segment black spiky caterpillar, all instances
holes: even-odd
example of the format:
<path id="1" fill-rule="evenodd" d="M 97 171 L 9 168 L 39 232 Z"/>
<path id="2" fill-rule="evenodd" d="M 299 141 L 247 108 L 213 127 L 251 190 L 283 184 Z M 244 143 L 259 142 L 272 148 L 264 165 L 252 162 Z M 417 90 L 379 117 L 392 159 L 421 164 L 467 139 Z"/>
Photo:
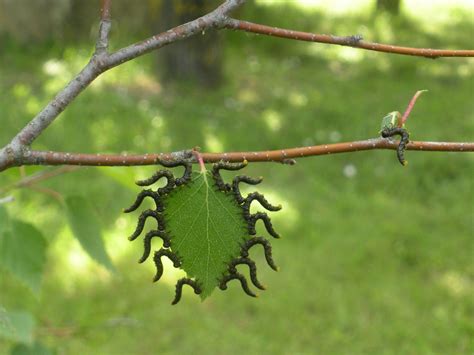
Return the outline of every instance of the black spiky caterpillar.
<path id="1" fill-rule="evenodd" d="M 399 135 L 401 137 L 400 142 L 397 148 L 397 156 L 400 163 L 404 166 L 405 166 L 409 163 L 404 159 L 404 153 L 406 146 L 406 145 L 409 141 L 409 134 L 407 130 L 404 128 L 397 127 L 393 128 L 387 128 L 383 129 L 380 133 L 383 138 L 387 138 L 391 137 L 395 135 Z"/>
<path id="2" fill-rule="evenodd" d="M 214 190 L 229 196 L 242 211 L 241 216 L 247 228 L 248 237 L 239 242 L 240 250 L 238 254 L 234 255 L 226 264 L 226 269 L 221 276 L 215 283 L 221 290 L 225 290 L 230 280 L 239 280 L 245 293 L 253 297 L 258 296 L 250 289 L 245 277 L 237 271 L 237 265 L 243 264 L 248 266 L 251 281 L 254 286 L 262 290 L 266 288 L 258 281 L 256 263 L 249 258 L 249 249 L 256 244 L 262 245 L 266 261 L 273 270 L 278 269 L 272 258 L 272 249 L 269 241 L 262 237 L 256 237 L 256 231 L 255 224 L 260 218 L 269 234 L 275 238 L 280 238 L 273 228 L 270 218 L 266 213 L 258 212 L 254 214 L 249 213 L 251 204 L 255 199 L 266 209 L 270 211 L 279 211 L 282 206 L 272 206 L 261 193 L 254 192 L 245 197 L 241 194 L 239 185 L 241 182 L 252 185 L 258 185 L 263 178 L 253 178 L 243 175 L 236 176 L 230 184 L 225 183 L 220 174 L 220 169 L 231 170 L 239 170 L 246 166 L 247 162 L 242 163 L 234 163 L 220 162 L 213 165 L 211 173 Z M 156 268 L 156 273 L 153 281 L 157 281 L 161 278 L 163 271 L 162 257 L 167 256 L 177 268 L 182 267 L 183 262 L 178 245 L 173 245 L 173 234 L 168 230 L 165 211 L 166 200 L 170 193 L 178 191 L 191 182 L 192 176 L 192 166 L 189 162 L 181 161 L 160 163 L 166 167 L 174 167 L 181 166 L 185 168 L 183 176 L 176 179 L 169 170 L 161 169 L 148 179 L 136 182 L 140 186 L 150 186 L 165 177 L 167 181 L 166 185 L 156 190 L 146 189 L 141 191 L 132 205 L 123 212 L 136 211 L 147 196 L 155 201 L 155 209 L 144 210 L 139 217 L 136 229 L 129 239 L 133 241 L 142 233 L 147 217 L 153 217 L 157 223 L 157 228 L 148 232 L 144 238 L 144 253 L 138 262 L 143 263 L 150 255 L 152 238 L 157 237 L 163 239 L 163 247 L 155 253 L 153 258 Z M 172 304 L 178 303 L 181 297 L 183 285 L 189 285 L 197 295 L 203 293 L 203 283 L 196 279 L 186 277 L 179 280 L 176 284 L 175 297 Z"/>

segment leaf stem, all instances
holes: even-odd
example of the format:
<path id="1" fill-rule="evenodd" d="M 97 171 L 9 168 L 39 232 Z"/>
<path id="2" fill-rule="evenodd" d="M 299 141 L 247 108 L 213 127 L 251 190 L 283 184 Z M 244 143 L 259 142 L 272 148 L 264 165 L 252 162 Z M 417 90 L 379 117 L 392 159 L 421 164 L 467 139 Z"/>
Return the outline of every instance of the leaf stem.
<path id="1" fill-rule="evenodd" d="M 197 160 L 200 166 L 201 172 L 201 173 L 205 173 L 206 171 L 205 164 L 203 158 L 201 154 L 196 147 L 194 150 L 193 148 L 193 154 Z"/>
<path id="2" fill-rule="evenodd" d="M 427 92 L 429 90 L 420 90 L 416 92 L 410 101 L 404 114 L 403 115 L 399 125 L 400 129 L 401 128 L 408 118 L 408 117 L 412 110 L 418 98 L 423 92 Z"/>

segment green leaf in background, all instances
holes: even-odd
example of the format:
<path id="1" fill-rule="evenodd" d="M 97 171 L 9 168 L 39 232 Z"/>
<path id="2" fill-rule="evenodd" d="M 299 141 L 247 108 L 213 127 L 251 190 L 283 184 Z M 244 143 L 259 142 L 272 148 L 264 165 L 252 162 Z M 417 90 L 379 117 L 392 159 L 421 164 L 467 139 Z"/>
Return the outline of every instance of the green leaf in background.
<path id="1" fill-rule="evenodd" d="M 4 338 L 18 342 L 24 343 L 31 344 L 33 340 L 33 333 L 35 326 L 35 321 L 33 316 L 31 313 L 23 311 L 8 311 L 5 315 L 6 322 L 3 327 L 1 320 L 0 323 L 0 336 Z"/>
<path id="2" fill-rule="evenodd" d="M 19 279 L 32 289 L 33 292 L 38 293 L 40 289 L 41 279 L 46 258 L 46 251 L 47 243 L 41 232 L 32 225 L 16 220 L 11 220 L 1 234 L 0 253 L 0 266 L 8 270 Z"/>
<path id="3" fill-rule="evenodd" d="M 8 214 L 6 209 L 2 206 L 0 206 L 0 258 L 1 256 L 1 252 L 3 247 L 4 235 L 3 235 L 5 231 L 9 228 L 10 228 L 10 223 Z M 0 267 L 1 265 L 1 258 L 0 260 Z"/>
<path id="4" fill-rule="evenodd" d="M 194 172 L 191 180 L 184 188 L 173 190 L 165 200 L 165 216 L 167 229 L 172 233 L 173 250 L 178 252 L 182 259 L 182 267 L 190 277 L 193 277 L 201 283 L 202 287 L 201 299 L 204 299 L 210 295 L 227 269 L 229 262 L 240 252 L 240 243 L 248 236 L 247 225 L 242 215 L 242 210 L 231 194 L 225 194 L 218 190 L 209 172 L 202 173 Z"/>
<path id="5" fill-rule="evenodd" d="M 9 353 L 12 355 L 52 355 L 56 354 L 56 352 L 51 350 L 40 343 L 36 342 L 30 346 L 25 344 L 18 344 L 12 348 L 11 352 Z"/>
<path id="6" fill-rule="evenodd" d="M 12 328 L 11 321 L 9 316 L 8 313 L 5 308 L 3 308 L 0 304 L 0 335 L 8 331 Z"/>
<path id="7" fill-rule="evenodd" d="M 70 226 L 74 235 L 79 241 L 84 250 L 95 260 L 114 273 L 115 269 L 105 249 L 102 237 L 100 222 L 88 200 L 80 196 L 71 196 L 66 198 L 67 213 Z"/>
<path id="8" fill-rule="evenodd" d="M 108 177 L 112 180 L 118 183 L 129 190 L 134 185 L 135 179 L 134 172 L 130 169 L 122 168 L 116 169 L 118 168 L 106 167 L 99 167 L 98 170 L 100 172 L 104 175 Z"/>
<path id="9" fill-rule="evenodd" d="M 9 217 L 6 209 L 2 206 L 0 206 L 0 246 L 1 244 L 1 240 L 2 236 L 1 236 L 6 228 L 7 228 L 9 221 Z M 0 247 L 1 249 L 1 245 Z"/>

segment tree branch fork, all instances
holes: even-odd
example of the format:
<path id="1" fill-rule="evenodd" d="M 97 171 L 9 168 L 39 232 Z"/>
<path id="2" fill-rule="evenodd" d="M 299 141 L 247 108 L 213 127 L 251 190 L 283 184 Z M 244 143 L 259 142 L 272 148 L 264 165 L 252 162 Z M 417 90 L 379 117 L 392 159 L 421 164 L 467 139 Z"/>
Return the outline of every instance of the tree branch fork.
<path id="1" fill-rule="evenodd" d="M 41 134 L 79 94 L 87 88 L 99 75 L 108 70 L 156 49 L 203 32 L 209 29 L 232 29 L 291 39 L 347 46 L 368 50 L 373 50 L 389 53 L 433 58 L 446 57 L 474 57 L 474 50 L 442 50 L 402 47 L 366 42 L 358 35 L 345 37 L 307 33 L 256 24 L 231 18 L 230 13 L 245 3 L 245 0 L 228 0 L 213 11 L 199 18 L 113 52 L 109 53 L 109 37 L 111 26 L 111 0 L 100 0 L 100 22 L 95 51 L 90 60 L 86 65 L 6 146 L 0 149 L 0 172 L 15 166 L 30 165 L 87 165 L 122 166 L 155 164 L 162 160 L 185 158 L 191 161 L 195 160 L 189 151 L 170 153 L 135 155 L 117 155 L 46 152 L 31 150 L 31 145 Z M 396 149 L 396 144 L 386 139 L 377 138 L 362 141 L 260 152 L 201 153 L 204 161 L 211 162 L 220 160 L 237 161 L 276 161 L 283 162 L 288 159 L 293 159 L 308 156 L 373 149 Z M 412 142 L 406 146 L 408 150 L 465 151 L 474 151 L 473 143 Z"/>

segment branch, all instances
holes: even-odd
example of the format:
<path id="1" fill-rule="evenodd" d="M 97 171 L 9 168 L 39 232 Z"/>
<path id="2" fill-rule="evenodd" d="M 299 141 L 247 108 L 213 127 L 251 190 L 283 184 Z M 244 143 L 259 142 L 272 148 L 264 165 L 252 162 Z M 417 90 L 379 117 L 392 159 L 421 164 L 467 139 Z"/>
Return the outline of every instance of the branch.
<path id="1" fill-rule="evenodd" d="M 447 50 L 433 49 L 405 47 L 383 44 L 362 41 L 362 37 L 359 35 L 343 37 L 323 34 L 317 34 L 273 27 L 230 18 L 225 21 L 225 28 L 266 35 L 295 40 L 314 42 L 346 46 L 368 50 L 395 54 L 425 57 L 435 59 L 439 57 L 474 57 L 474 50 Z"/>
<path id="2" fill-rule="evenodd" d="M 114 53 L 104 62 L 104 66 L 108 69 L 152 51 L 174 42 L 185 39 L 194 35 L 199 34 L 208 29 L 213 28 L 223 28 L 228 19 L 228 15 L 234 10 L 243 4 L 246 0 L 228 0 L 210 13 L 190 22 L 184 24 L 157 35 L 151 37 L 141 42 L 133 44 L 127 47 L 121 49 Z"/>
<path id="3" fill-rule="evenodd" d="M 221 28 L 231 11 L 243 4 L 246 0 L 228 0 L 209 14 L 150 38 L 142 42 L 131 45 L 108 55 L 108 39 L 111 25 L 110 20 L 110 14 L 111 0 L 101 0 L 101 18 L 98 38 L 96 44 L 96 50 L 90 60 L 80 73 L 75 77 L 16 135 L 8 145 L 0 149 L 0 171 L 12 164 L 17 165 L 26 156 L 30 153 L 30 145 L 88 85 L 105 71 L 148 52 L 179 40 L 184 39 L 211 28 Z"/>
<path id="4" fill-rule="evenodd" d="M 44 170 L 32 175 L 22 177 L 20 180 L 13 183 L 4 187 L 0 188 L 0 194 L 4 193 L 13 189 L 21 188 L 26 187 L 30 187 L 39 183 L 45 180 L 51 179 L 51 178 L 80 169 L 80 167 L 74 166 L 63 166 L 65 167 L 56 168 L 53 170 Z"/>
<path id="5" fill-rule="evenodd" d="M 108 50 L 111 21 L 110 9 L 112 0 L 101 0 L 100 11 L 100 26 L 94 54 L 82 71 L 75 77 L 14 137 L 8 145 L 0 149 L 0 172 L 13 166 L 49 164 L 54 165 L 62 164 L 71 165 L 136 165 L 155 164 L 163 159 L 177 159 L 184 152 L 135 156 L 113 155 L 95 155 L 31 151 L 30 145 L 86 87 L 102 73 L 116 66 L 171 43 L 182 40 L 211 28 L 219 29 L 224 28 L 240 30 L 293 39 L 342 45 L 378 51 L 434 58 L 445 56 L 474 56 L 474 50 L 441 50 L 401 47 L 365 42 L 358 36 L 341 37 L 308 33 L 270 27 L 229 18 L 230 13 L 243 4 L 246 0 L 227 0 L 220 6 L 208 14 L 162 33 L 109 54 Z M 384 140 L 376 139 L 367 141 L 325 146 L 331 148 L 306 147 L 279 151 L 242 153 L 203 154 L 204 159 L 209 162 L 222 159 L 236 161 L 245 158 L 250 161 L 281 161 L 287 158 L 369 149 L 395 149 L 394 145 Z M 471 147 L 471 143 L 440 143 L 418 142 L 423 150 L 449 150 L 462 151 L 467 147 Z M 408 145 L 407 149 L 417 149 L 417 142 Z"/>
<path id="6" fill-rule="evenodd" d="M 111 0 L 101 0 L 101 8 L 100 10 L 101 14 L 101 18 L 98 37 L 96 45 L 96 53 L 103 54 L 107 53 L 108 49 L 109 35 L 111 27 L 111 12 L 110 14 L 111 6 Z"/>
<path id="7" fill-rule="evenodd" d="M 360 141 L 347 142 L 267 151 L 245 152 L 199 153 L 205 162 L 209 163 L 221 161 L 238 162 L 245 160 L 252 162 L 276 162 L 285 163 L 293 159 L 313 156 L 381 149 L 397 150 L 398 142 L 381 138 L 374 138 Z M 20 165 L 72 165 L 95 166 L 131 166 L 156 165 L 163 161 L 186 160 L 193 163 L 198 162 L 192 150 L 186 150 L 178 152 L 136 155 L 120 154 L 89 154 L 43 151 L 31 151 L 29 155 L 23 159 Z M 423 151 L 429 151 L 474 152 L 474 143 L 466 142 L 440 142 L 412 141 L 406 145 L 406 150 Z"/>
<path id="8" fill-rule="evenodd" d="M 110 21 L 111 17 L 111 11 L 110 13 L 111 8 L 111 4 L 112 0 L 101 0 L 101 10 L 100 8 L 101 16 L 101 20 L 104 21 Z"/>

